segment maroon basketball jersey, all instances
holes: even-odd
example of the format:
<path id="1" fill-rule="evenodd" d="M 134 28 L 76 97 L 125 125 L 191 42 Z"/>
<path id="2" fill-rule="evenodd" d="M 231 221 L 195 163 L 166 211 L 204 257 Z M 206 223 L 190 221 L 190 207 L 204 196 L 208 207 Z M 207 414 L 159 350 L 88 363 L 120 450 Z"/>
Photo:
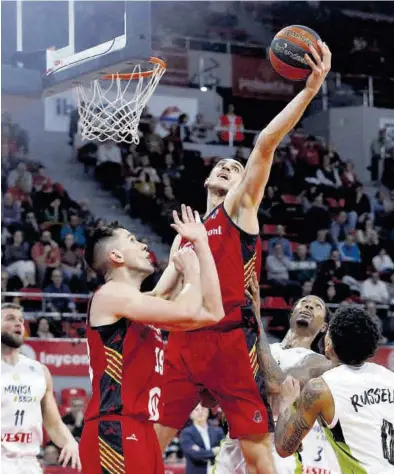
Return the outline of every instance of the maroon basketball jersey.
<path id="1" fill-rule="evenodd" d="M 208 235 L 209 243 L 216 265 L 219 277 L 224 308 L 226 316 L 216 325 L 214 329 L 227 329 L 235 327 L 251 326 L 255 327 L 255 319 L 251 303 L 245 296 L 245 290 L 249 285 L 254 271 L 257 272 L 258 279 L 260 279 L 261 261 L 261 242 L 258 234 L 248 234 L 231 221 L 222 203 L 211 212 L 204 222 Z M 185 240 L 180 245 L 186 245 Z"/>
<path id="2" fill-rule="evenodd" d="M 164 346 L 160 331 L 154 327 L 140 324 L 127 319 L 123 318 L 112 324 L 92 328 L 89 323 L 90 304 L 89 306 L 86 332 L 90 363 L 90 374 L 92 385 L 92 393 L 85 416 L 85 421 L 106 415 L 114 414 L 134 417 L 144 422 L 149 421 L 156 422 L 159 418 L 161 389 L 164 361 Z"/>

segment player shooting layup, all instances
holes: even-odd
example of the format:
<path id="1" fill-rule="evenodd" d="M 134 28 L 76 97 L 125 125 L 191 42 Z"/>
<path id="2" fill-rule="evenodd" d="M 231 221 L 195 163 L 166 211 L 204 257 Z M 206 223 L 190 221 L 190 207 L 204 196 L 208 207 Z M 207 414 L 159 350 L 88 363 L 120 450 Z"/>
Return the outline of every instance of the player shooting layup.
<path id="1" fill-rule="evenodd" d="M 273 429 L 266 401 L 262 400 L 264 382 L 257 367 L 256 352 L 257 333 L 252 306 L 243 295 L 255 270 L 260 275 L 261 251 L 257 213 L 269 175 L 275 150 L 285 135 L 297 124 L 308 105 L 319 91 L 331 66 L 331 54 L 329 48 L 319 41 L 322 57 L 311 47 L 314 62 L 308 58 L 312 71 L 304 88 L 261 133 L 244 169 L 240 163 L 231 159 L 221 160 L 212 171 L 206 182 L 208 193 L 205 226 L 208 231 L 209 243 L 218 271 L 226 317 L 211 330 L 206 330 L 170 335 L 165 364 L 165 384 L 163 388 L 164 411 L 157 428 L 161 449 L 165 447 L 174 435 L 185 423 L 190 413 L 199 402 L 199 388 L 204 387 L 217 399 L 228 420 L 231 437 L 240 439 L 241 446 L 249 471 L 258 474 L 274 473 L 269 432 Z M 186 244 L 178 239 L 174 242 L 173 249 Z"/>
<path id="2" fill-rule="evenodd" d="M 299 382 L 294 379 L 285 381 L 281 388 L 281 396 L 280 411 L 275 433 L 275 442 L 278 453 L 283 457 L 291 456 L 317 420 L 321 423 L 337 456 L 342 474 L 392 474 L 394 470 L 394 373 L 382 366 L 366 361 L 377 350 L 380 334 L 376 324 L 362 308 L 345 306 L 339 309 L 331 320 L 325 339 L 325 354 L 333 363 L 335 367 L 307 383 L 300 396 Z M 295 411 L 292 405 L 299 398 Z"/>
<path id="3" fill-rule="evenodd" d="M 23 345 L 24 335 L 24 321 L 22 309 L 18 304 L 6 303 L 1 306 L 1 438 L 1 469 L 3 473 L 12 474 L 42 474 L 41 468 L 37 460 L 43 436 L 43 424 L 51 440 L 62 450 L 58 461 L 65 466 L 71 461 L 71 467 L 81 468 L 78 451 L 78 445 L 66 425 L 62 422 L 53 393 L 53 385 L 50 373 L 46 366 L 19 353 L 19 348 Z"/>
<path id="4" fill-rule="evenodd" d="M 182 222 L 175 213 L 173 226 L 181 236 L 193 242 L 195 250 L 183 249 L 177 252 L 174 257 L 175 268 L 183 276 L 183 288 L 174 301 L 167 301 L 139 292 L 142 281 L 153 272 L 146 245 L 139 242 L 127 230 L 116 225 L 97 229 L 85 248 L 85 257 L 88 264 L 97 272 L 104 275 L 106 283 L 95 293 L 90 302 L 87 319 L 87 335 L 92 383 L 92 394 L 85 416 L 85 422 L 80 445 L 83 474 L 115 473 L 120 474 L 164 474 L 164 469 L 160 449 L 152 423 L 159 420 L 161 387 L 163 377 L 164 347 L 159 328 L 176 331 L 195 329 L 215 324 L 224 316 L 216 267 L 208 243 L 207 232 L 198 215 L 194 216 L 190 208 L 183 207 Z M 206 292 L 202 291 L 202 279 L 207 285 Z"/>

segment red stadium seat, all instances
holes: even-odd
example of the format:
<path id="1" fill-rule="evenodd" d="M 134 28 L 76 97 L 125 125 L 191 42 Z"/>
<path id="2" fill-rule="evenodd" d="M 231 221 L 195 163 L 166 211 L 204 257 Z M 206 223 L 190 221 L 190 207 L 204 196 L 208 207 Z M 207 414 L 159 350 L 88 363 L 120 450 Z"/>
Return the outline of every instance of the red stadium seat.
<path id="1" fill-rule="evenodd" d="M 39 288 L 22 288 L 20 291 L 24 293 L 42 293 L 42 290 Z M 21 301 L 27 300 L 30 301 L 42 301 L 42 296 L 23 296 L 21 299 Z"/>
<path id="2" fill-rule="evenodd" d="M 263 307 L 266 309 L 277 309 L 286 310 L 290 309 L 290 307 L 285 300 L 281 297 L 267 297 L 265 300 Z"/>
<path id="3" fill-rule="evenodd" d="M 341 206 L 339 204 L 334 198 L 327 198 L 327 202 L 328 202 L 330 208 L 335 209 Z"/>
<path id="4" fill-rule="evenodd" d="M 274 224 L 264 224 L 262 230 L 262 234 L 267 235 L 274 235 L 276 234 L 277 226 Z"/>
<path id="5" fill-rule="evenodd" d="M 299 205 L 300 203 L 296 195 L 287 194 L 281 196 L 284 203 L 290 205 Z"/>
<path id="6" fill-rule="evenodd" d="M 300 245 L 296 242 L 291 241 L 290 243 L 292 251 L 293 252 L 295 252 L 297 248 L 298 245 Z"/>
<path id="7" fill-rule="evenodd" d="M 73 398 L 82 398 L 86 400 L 87 400 L 88 396 L 88 395 L 85 389 L 81 388 L 66 388 L 61 390 L 61 402 L 65 407 L 69 407 Z"/>

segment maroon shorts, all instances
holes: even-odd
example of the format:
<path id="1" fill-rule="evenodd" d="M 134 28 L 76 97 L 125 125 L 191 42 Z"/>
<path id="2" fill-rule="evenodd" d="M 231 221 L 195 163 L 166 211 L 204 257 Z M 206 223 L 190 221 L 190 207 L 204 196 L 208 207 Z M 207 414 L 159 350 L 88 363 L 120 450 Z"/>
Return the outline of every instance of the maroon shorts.
<path id="1" fill-rule="evenodd" d="M 87 474 L 164 474 L 164 468 L 160 449 L 155 431 L 151 423 L 143 423 L 132 418 L 114 415 L 87 421 L 84 426 L 80 443 L 80 456 L 82 464 L 82 473 Z"/>
<path id="2" fill-rule="evenodd" d="M 200 401 L 200 392 L 202 388 L 208 389 L 218 402 L 226 416 L 232 438 L 236 438 L 272 432 L 274 428 L 271 411 L 268 402 L 263 377 L 258 367 L 256 347 L 257 335 L 252 329 L 240 328 L 225 332 L 206 330 L 170 334 L 165 357 L 164 383 L 162 391 L 163 411 L 159 423 L 172 428 L 182 429 L 191 412 Z"/>

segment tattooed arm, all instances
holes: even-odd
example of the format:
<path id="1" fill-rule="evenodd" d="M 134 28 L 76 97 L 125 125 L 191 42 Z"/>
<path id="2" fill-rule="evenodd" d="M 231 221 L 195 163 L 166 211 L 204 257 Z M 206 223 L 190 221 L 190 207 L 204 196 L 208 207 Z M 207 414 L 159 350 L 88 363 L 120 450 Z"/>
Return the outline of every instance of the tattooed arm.
<path id="1" fill-rule="evenodd" d="M 260 289 L 256 273 L 254 273 L 250 285 L 250 292 L 246 289 L 246 296 L 252 301 L 255 314 L 259 329 L 259 338 L 257 344 L 257 352 L 259 367 L 264 377 L 268 393 L 272 395 L 279 395 L 281 383 L 285 380 L 285 375 L 276 362 L 271 353 L 270 346 L 261 320 L 260 311 Z"/>
<path id="2" fill-rule="evenodd" d="M 309 354 L 304 358 L 297 364 L 284 372 L 285 375 L 289 375 L 296 379 L 300 382 L 301 388 L 305 386 L 308 381 L 314 378 L 320 377 L 323 373 L 333 368 L 332 362 L 322 355 L 315 353 L 313 354 Z"/>
<path id="3" fill-rule="evenodd" d="M 319 416 L 321 415 L 328 421 L 333 418 L 334 403 L 330 392 L 326 384 L 320 377 L 309 381 L 304 388 L 297 403 L 297 407 L 294 410 L 293 405 L 299 393 L 299 382 L 293 379 L 286 381 L 281 388 L 281 400 L 279 408 L 279 416 L 275 430 L 275 444 L 278 454 L 282 457 L 288 457 L 297 451 L 303 439 L 308 433 Z"/>

